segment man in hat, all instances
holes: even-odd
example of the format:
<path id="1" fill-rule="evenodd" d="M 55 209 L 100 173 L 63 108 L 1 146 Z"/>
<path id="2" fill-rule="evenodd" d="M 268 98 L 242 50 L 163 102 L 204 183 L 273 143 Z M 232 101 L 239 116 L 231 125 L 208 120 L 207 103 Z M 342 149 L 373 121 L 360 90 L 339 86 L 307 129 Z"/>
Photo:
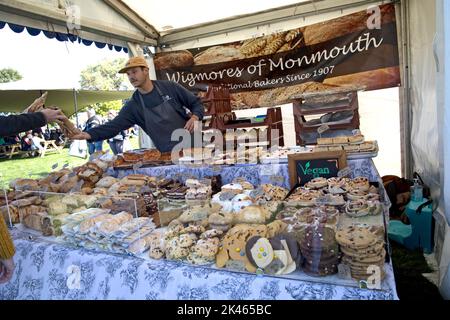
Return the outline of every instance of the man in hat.
<path id="1" fill-rule="evenodd" d="M 97 127 L 75 135 L 70 138 L 79 140 L 98 141 L 111 138 L 117 135 L 120 131 L 128 129 L 136 124 L 140 126 L 150 137 L 160 152 L 170 152 L 180 141 L 172 141 L 171 137 L 174 130 L 179 129 L 185 129 L 192 133 L 194 129 L 195 122 L 203 118 L 204 111 L 200 99 L 180 85 L 172 81 L 150 80 L 149 75 L 149 68 L 146 61 L 143 57 L 134 57 L 129 59 L 124 68 L 119 71 L 119 73 L 126 73 L 131 84 L 137 89 L 129 100 L 125 104 L 119 113 L 117 117 L 107 123 Z"/>

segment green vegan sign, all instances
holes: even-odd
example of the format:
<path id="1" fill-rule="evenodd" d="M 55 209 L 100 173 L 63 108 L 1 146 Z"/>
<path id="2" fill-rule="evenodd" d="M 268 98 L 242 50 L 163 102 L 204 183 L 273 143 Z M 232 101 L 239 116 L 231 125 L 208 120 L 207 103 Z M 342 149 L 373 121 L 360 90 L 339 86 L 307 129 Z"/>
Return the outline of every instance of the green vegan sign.
<path id="1" fill-rule="evenodd" d="M 328 178 L 332 177 L 336 177 L 339 170 L 338 166 L 338 162 L 336 160 L 324 159 L 314 159 L 310 160 L 296 160 L 297 166 L 297 174 L 302 184 L 307 182 L 315 178 L 320 177 Z"/>
<path id="2" fill-rule="evenodd" d="M 299 165 L 304 175 L 311 175 L 315 178 L 330 174 L 330 171 L 328 167 L 322 168 L 311 168 L 311 161 L 308 161 L 305 165 L 305 167 L 304 168 L 300 162 Z"/>

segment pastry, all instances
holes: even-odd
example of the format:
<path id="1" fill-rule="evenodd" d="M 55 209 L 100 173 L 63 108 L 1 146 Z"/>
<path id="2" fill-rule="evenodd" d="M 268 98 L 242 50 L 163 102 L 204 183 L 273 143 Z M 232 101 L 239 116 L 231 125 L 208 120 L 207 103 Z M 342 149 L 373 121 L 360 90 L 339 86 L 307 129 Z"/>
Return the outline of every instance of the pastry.
<path id="1" fill-rule="evenodd" d="M 366 201 L 362 200 L 352 200 L 354 201 L 349 201 L 345 206 L 345 211 L 348 216 L 353 217 L 360 217 L 368 215 L 370 211 L 369 212 L 369 207 Z"/>
<path id="2" fill-rule="evenodd" d="M 221 230 L 215 229 L 211 229 L 202 233 L 200 236 L 201 239 L 214 238 L 218 238 L 222 236 L 224 232 Z"/>
<path id="3" fill-rule="evenodd" d="M 236 223 L 262 224 L 264 224 L 266 220 L 266 216 L 267 216 L 266 212 L 261 206 L 251 205 L 250 205 L 241 210 L 240 212 L 234 215 L 234 217 L 233 221 Z"/>
<path id="4" fill-rule="evenodd" d="M 358 190 L 367 192 L 369 190 L 370 186 L 368 178 L 364 177 L 357 177 L 353 179 L 352 178 L 351 185 L 353 189 L 358 189 Z"/>
<path id="5" fill-rule="evenodd" d="M 332 138 L 333 144 L 347 144 L 348 142 L 348 137 L 344 136 L 340 136 L 342 137 L 338 137 Z"/>
<path id="6" fill-rule="evenodd" d="M 116 178 L 110 176 L 106 176 L 98 181 L 95 186 L 99 188 L 109 188 L 118 181 Z"/>
<path id="7" fill-rule="evenodd" d="M 128 151 L 123 153 L 123 158 L 125 161 L 126 162 L 138 162 L 143 160 L 143 155 L 142 153 L 138 153 L 134 151 Z"/>
<path id="8" fill-rule="evenodd" d="M 322 145 L 329 145 L 333 144 L 333 138 L 317 138 L 317 143 L 319 146 Z"/>
<path id="9" fill-rule="evenodd" d="M 350 136 L 348 138 L 349 143 L 354 144 L 359 144 L 364 142 L 364 136 L 360 134 L 356 135 Z"/>
<path id="10" fill-rule="evenodd" d="M 359 189 L 351 189 L 346 195 L 347 199 L 350 200 L 354 201 L 359 200 L 364 200 L 367 196 L 367 192 Z"/>
<path id="11" fill-rule="evenodd" d="M 252 205 L 253 203 L 252 199 L 247 195 L 245 194 L 237 194 L 232 200 L 233 212 L 237 213 L 239 212 L 246 207 Z"/>
<path id="12" fill-rule="evenodd" d="M 212 213 L 208 218 L 208 221 L 211 228 L 220 230 L 224 232 L 228 230 L 230 227 L 233 221 L 233 216 L 231 213 L 227 214 Z"/>
<path id="13" fill-rule="evenodd" d="M 231 183 L 222 186 L 222 191 L 225 192 L 230 192 L 235 194 L 239 194 L 243 192 L 243 188 L 242 185 L 235 183 Z"/>
<path id="14" fill-rule="evenodd" d="M 144 151 L 142 160 L 145 161 L 155 161 L 159 160 L 161 156 L 161 152 L 156 149 L 149 149 Z"/>

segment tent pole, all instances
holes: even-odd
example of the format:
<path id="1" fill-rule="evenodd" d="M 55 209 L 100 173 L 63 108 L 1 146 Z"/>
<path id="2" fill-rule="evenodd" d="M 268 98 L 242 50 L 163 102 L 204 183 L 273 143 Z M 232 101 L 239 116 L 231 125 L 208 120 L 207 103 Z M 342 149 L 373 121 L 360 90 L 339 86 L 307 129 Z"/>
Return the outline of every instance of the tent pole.
<path id="1" fill-rule="evenodd" d="M 77 98 L 76 89 L 73 89 L 74 99 L 75 112 L 76 120 L 76 124 L 77 128 L 79 128 L 78 111 Z"/>

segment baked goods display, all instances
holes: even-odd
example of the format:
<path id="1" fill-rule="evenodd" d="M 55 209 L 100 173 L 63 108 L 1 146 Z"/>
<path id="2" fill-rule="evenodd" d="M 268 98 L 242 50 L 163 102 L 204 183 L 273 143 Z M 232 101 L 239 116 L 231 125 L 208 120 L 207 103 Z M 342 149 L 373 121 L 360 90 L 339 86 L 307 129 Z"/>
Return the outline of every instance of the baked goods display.
<path id="1" fill-rule="evenodd" d="M 336 232 L 336 240 L 339 244 L 343 255 L 342 259 L 342 263 L 350 267 L 352 278 L 360 280 L 367 280 L 368 277 L 376 273 L 382 280 L 385 275 L 384 266 L 386 254 L 384 243 L 383 234 L 377 234 L 377 232 L 368 227 L 355 224 L 341 229 Z"/>
<path id="2" fill-rule="evenodd" d="M 321 223 L 314 223 L 305 229 L 299 239 L 301 251 L 304 258 L 302 266 L 305 273 L 314 276 L 325 276 L 334 274 L 338 272 L 339 257 L 340 259 L 338 245 L 335 238 L 335 231 Z"/>
<path id="3" fill-rule="evenodd" d="M 171 152 L 162 153 L 155 149 L 141 149 L 137 150 L 127 151 L 122 154 L 118 155 L 116 159 L 113 164 L 114 167 L 120 169 L 128 169 L 134 166 L 139 165 L 140 167 L 145 166 L 168 165 L 172 164 Z"/>
<path id="4" fill-rule="evenodd" d="M 203 179 L 191 177 L 181 180 L 133 174 L 118 178 L 107 175 L 110 162 L 92 160 L 81 167 L 56 171 L 40 180 L 20 179 L 11 182 L 11 189 L 0 200 L 0 214 L 6 219 L 47 236 L 54 236 L 59 241 L 86 249 L 134 255 L 151 259 L 169 259 L 196 265 L 208 265 L 226 269 L 260 274 L 323 277 L 336 277 L 340 265 L 347 265 L 354 280 L 366 280 L 374 271 L 384 275 L 384 262 L 385 256 L 383 215 L 385 208 L 378 188 L 365 177 L 345 178 L 316 178 L 290 191 L 277 185 L 266 183 L 254 185 L 241 175 L 222 184 L 218 176 Z M 146 152 L 147 157 L 160 157 L 157 152 Z M 135 155 L 126 155 L 131 160 Z"/>
<path id="5" fill-rule="evenodd" d="M 63 233 L 63 238 L 66 242 L 89 249 L 92 249 L 117 253 L 122 253 L 139 254 L 145 251 L 149 248 L 149 244 L 145 241 L 147 236 L 155 229 L 155 226 L 150 218 L 143 217 L 135 218 L 129 213 L 124 211 L 115 215 L 111 214 L 109 210 L 92 208 L 73 214 L 65 219 L 61 228 Z"/>
<path id="6" fill-rule="evenodd" d="M 378 151 L 378 146 L 377 141 L 365 141 L 364 136 L 360 134 L 355 135 L 334 137 L 335 138 L 317 138 L 317 146 L 313 148 L 313 152 L 340 151 L 345 150 L 350 159 L 354 156 L 360 156 L 370 154 L 376 155 Z"/>

